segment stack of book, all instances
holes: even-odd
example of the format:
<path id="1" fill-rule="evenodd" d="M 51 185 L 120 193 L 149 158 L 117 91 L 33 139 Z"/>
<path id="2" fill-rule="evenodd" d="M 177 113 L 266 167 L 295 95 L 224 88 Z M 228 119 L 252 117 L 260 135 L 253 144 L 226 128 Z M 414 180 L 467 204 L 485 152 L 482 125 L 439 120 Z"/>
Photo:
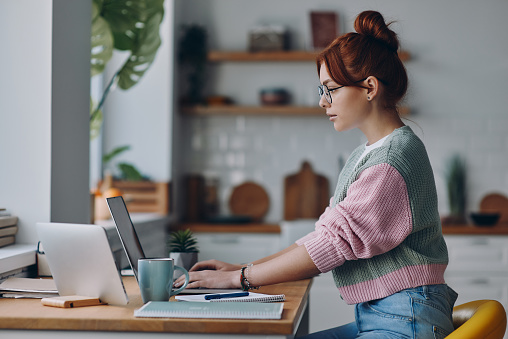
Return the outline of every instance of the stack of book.
<path id="1" fill-rule="evenodd" d="M 15 235 L 18 230 L 17 221 L 18 223 L 18 216 L 13 216 L 4 209 L 0 208 L 0 247 L 6 246 L 15 242 Z"/>

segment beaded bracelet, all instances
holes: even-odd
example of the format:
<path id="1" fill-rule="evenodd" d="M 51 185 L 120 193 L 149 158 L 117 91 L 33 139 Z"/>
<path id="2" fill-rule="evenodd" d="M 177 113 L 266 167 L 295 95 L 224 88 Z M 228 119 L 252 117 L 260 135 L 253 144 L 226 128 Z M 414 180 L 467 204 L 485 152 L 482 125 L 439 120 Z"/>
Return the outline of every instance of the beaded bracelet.
<path id="1" fill-rule="evenodd" d="M 252 287 L 247 277 L 249 272 L 250 272 L 250 267 L 254 266 L 252 265 L 254 264 L 249 264 L 246 266 L 242 267 L 241 272 L 241 284 L 242 290 L 247 291 L 253 289 L 259 289 L 259 287 Z M 245 272 L 247 269 L 247 273 Z"/>

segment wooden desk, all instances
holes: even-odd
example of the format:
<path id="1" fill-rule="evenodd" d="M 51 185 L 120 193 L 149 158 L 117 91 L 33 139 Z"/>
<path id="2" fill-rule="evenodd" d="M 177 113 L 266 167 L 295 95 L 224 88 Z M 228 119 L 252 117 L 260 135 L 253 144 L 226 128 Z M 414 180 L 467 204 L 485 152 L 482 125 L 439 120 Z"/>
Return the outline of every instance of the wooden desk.
<path id="1" fill-rule="evenodd" d="M 215 337 L 239 338 L 293 338 L 299 328 L 304 331 L 308 331 L 307 306 L 311 279 L 262 287 L 259 293 L 276 294 L 286 294 L 286 299 L 281 320 L 240 320 L 218 319 L 168 319 L 134 318 L 133 311 L 143 305 L 138 286 L 133 277 L 126 277 L 124 283 L 130 302 L 125 306 L 114 306 L 108 305 L 65 309 L 43 306 L 38 299 L 0 299 L 0 338 L 25 338 L 29 335 L 36 335 L 38 339 L 45 338 L 84 338 L 93 336 L 93 338 L 123 338 L 145 336 L 171 338 L 190 338 Z"/>

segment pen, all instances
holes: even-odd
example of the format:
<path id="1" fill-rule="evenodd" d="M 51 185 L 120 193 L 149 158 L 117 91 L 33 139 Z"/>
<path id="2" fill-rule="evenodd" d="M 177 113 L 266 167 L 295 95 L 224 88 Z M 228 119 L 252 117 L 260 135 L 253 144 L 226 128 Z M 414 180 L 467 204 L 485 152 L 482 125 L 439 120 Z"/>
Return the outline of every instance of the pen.
<path id="1" fill-rule="evenodd" d="M 230 298 L 241 297 L 250 295 L 249 294 L 248 290 L 243 292 L 228 293 L 214 294 L 209 294 L 204 296 L 205 300 L 217 299 Z"/>

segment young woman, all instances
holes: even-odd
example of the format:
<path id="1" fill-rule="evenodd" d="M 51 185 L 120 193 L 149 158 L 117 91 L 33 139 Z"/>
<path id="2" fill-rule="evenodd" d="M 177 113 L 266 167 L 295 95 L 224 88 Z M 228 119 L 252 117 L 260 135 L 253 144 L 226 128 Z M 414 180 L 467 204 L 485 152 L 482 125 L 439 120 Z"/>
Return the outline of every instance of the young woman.
<path id="1" fill-rule="evenodd" d="M 457 294 L 445 284 L 443 275 L 448 262 L 447 248 L 442 235 L 433 174 L 423 142 L 399 118 L 397 104 L 405 94 L 407 87 L 407 73 L 397 53 L 399 45 L 397 36 L 388 26 L 379 12 L 367 11 L 360 14 L 355 21 L 355 33 L 348 33 L 336 39 L 317 58 L 317 68 L 321 84 L 319 88 L 320 104 L 338 132 L 357 128 L 362 131 L 368 141 L 353 151 L 340 174 L 334 195 L 329 205 L 316 223 L 316 229 L 283 251 L 245 266 L 225 263 L 213 260 L 198 263 L 191 271 L 189 287 L 225 287 L 249 289 L 258 286 L 311 277 L 331 270 L 339 292 L 347 304 L 355 304 L 356 322 L 310 335 L 309 338 L 443 338 L 453 330 L 451 315 Z"/>

